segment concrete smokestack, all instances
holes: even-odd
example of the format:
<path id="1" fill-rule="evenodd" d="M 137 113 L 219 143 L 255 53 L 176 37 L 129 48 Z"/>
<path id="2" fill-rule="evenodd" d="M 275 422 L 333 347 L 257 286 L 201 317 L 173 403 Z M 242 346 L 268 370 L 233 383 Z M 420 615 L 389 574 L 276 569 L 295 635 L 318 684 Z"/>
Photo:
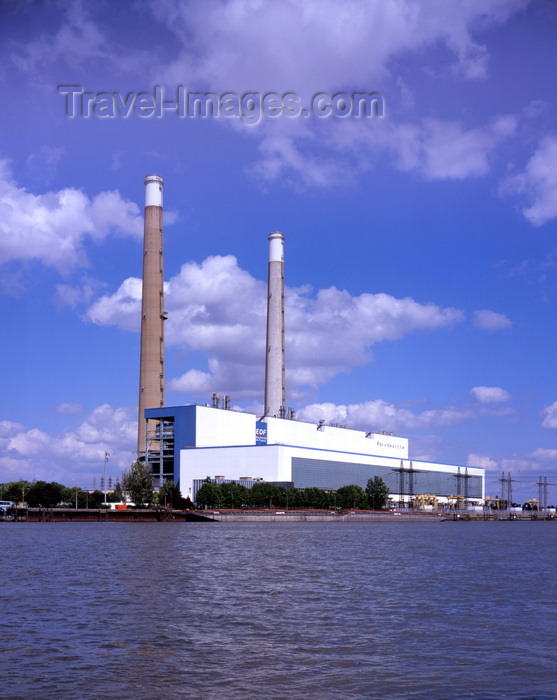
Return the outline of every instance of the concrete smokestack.
<path id="1" fill-rule="evenodd" d="M 268 301 L 267 312 L 266 357 L 265 374 L 265 401 L 264 416 L 284 417 L 286 404 L 285 389 L 285 342 L 284 319 L 284 235 L 279 232 L 274 232 L 269 235 Z"/>
<path id="2" fill-rule="evenodd" d="M 144 410 L 148 408 L 157 408 L 164 405 L 164 321 L 167 315 L 164 310 L 163 241 L 163 178 L 156 175 L 148 175 L 145 180 L 144 243 L 140 356 L 139 400 L 138 423 L 138 441 L 137 448 L 138 454 L 144 455 L 146 447 L 146 436 Z"/>

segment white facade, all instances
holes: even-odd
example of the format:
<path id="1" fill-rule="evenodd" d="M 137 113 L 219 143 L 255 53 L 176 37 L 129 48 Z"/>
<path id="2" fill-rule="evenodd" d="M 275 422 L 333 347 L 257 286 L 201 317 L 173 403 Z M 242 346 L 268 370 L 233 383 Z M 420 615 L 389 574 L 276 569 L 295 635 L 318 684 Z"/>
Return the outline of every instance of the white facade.
<path id="1" fill-rule="evenodd" d="M 210 447 L 246 445 L 255 445 L 256 433 L 256 415 L 202 406 L 197 406 L 195 412 L 195 444 L 190 446 L 201 447 Z"/>
<path id="2" fill-rule="evenodd" d="M 368 433 L 351 429 L 277 418 L 268 416 L 262 418 L 260 423 L 254 414 L 223 410 L 207 406 L 195 406 L 195 440 L 190 444 L 182 447 L 215 447 L 256 445 L 256 425 L 266 424 L 266 445 L 278 444 L 373 455 L 378 455 L 408 460 L 408 438 L 378 433 Z"/>
<path id="3" fill-rule="evenodd" d="M 193 497 L 193 481 L 209 478 L 231 480 L 261 480 L 273 482 L 293 482 L 296 487 L 305 488 L 311 486 L 334 490 L 346 485 L 355 483 L 364 486 L 370 476 L 380 475 L 389 480 L 391 494 L 406 495 L 425 493 L 454 497 L 467 491 L 467 483 L 474 483 L 474 493 L 471 498 L 484 499 L 484 470 L 480 468 L 468 468 L 438 463 L 420 462 L 408 459 L 408 439 L 400 437 L 268 417 L 259 422 L 255 415 L 199 406 L 194 408 L 195 436 L 191 445 L 182 445 L 179 455 L 180 486 L 183 495 Z"/>
<path id="4" fill-rule="evenodd" d="M 319 426 L 313 423 L 285 420 L 268 417 L 264 419 L 267 424 L 267 444 L 280 444 L 301 446 L 319 449 L 356 453 L 367 455 L 380 455 L 404 459 L 408 459 L 408 439 L 400 437 L 378 433 L 368 433 L 351 429 L 325 425 Z"/>

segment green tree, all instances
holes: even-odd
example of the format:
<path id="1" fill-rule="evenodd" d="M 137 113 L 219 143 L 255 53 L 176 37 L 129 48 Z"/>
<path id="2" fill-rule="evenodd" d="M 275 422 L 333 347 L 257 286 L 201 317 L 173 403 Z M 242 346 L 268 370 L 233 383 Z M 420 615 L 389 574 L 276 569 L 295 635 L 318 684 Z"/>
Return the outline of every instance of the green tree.
<path id="1" fill-rule="evenodd" d="M 327 492 L 323 490 L 316 487 L 309 487 L 304 489 L 306 498 L 307 507 L 318 509 L 324 509 L 328 507 L 329 499 Z"/>
<path id="2" fill-rule="evenodd" d="M 272 505 L 276 505 L 281 502 L 282 498 L 281 490 L 277 485 L 266 482 L 257 482 L 251 489 L 251 504 L 256 507 L 264 507 L 268 508 Z"/>
<path id="3" fill-rule="evenodd" d="M 296 488 L 286 489 L 287 503 L 287 507 L 290 509 L 296 509 L 302 507 L 302 491 Z"/>
<path id="4" fill-rule="evenodd" d="M 195 499 L 196 503 L 200 506 L 211 507 L 209 508 L 219 507 L 222 496 L 219 486 L 214 483 L 209 482 L 205 482 L 197 492 Z"/>
<path id="5" fill-rule="evenodd" d="M 88 501 L 88 497 L 85 491 L 78 487 L 71 487 L 61 486 L 61 498 L 59 504 L 62 507 L 76 507 L 76 494 L 77 496 L 77 508 L 85 508 Z"/>
<path id="6" fill-rule="evenodd" d="M 112 493 L 107 494 L 107 501 L 116 503 L 120 503 L 125 502 L 125 498 L 122 487 L 122 486 L 119 480 L 116 484 Z M 97 493 L 97 491 L 94 492 Z"/>
<path id="7" fill-rule="evenodd" d="M 104 502 L 104 494 L 101 490 L 96 490 L 88 494 L 87 504 L 89 508 L 97 509 L 101 507 Z"/>
<path id="8" fill-rule="evenodd" d="M 41 506 L 47 508 L 51 508 L 57 505 L 61 501 L 64 487 L 60 484 L 53 482 L 48 483 L 44 481 L 37 481 L 32 485 L 27 494 L 26 500 L 30 507 L 37 507 Z"/>
<path id="9" fill-rule="evenodd" d="M 389 493 L 389 488 L 381 477 L 376 476 L 373 478 L 368 479 L 365 491 L 368 499 L 369 507 L 375 510 L 383 509 L 388 501 Z"/>
<path id="10" fill-rule="evenodd" d="M 29 481 L 21 480 L 20 481 L 8 482 L 0 485 L 0 500 L 10 500 L 16 503 L 24 501 L 28 492 L 32 485 Z"/>
<path id="11" fill-rule="evenodd" d="M 158 493 L 159 505 L 163 506 L 166 505 L 170 506 L 174 509 L 178 509 L 182 510 L 187 507 L 189 499 L 185 499 L 178 488 L 172 480 L 164 481 L 160 488 Z"/>
<path id="12" fill-rule="evenodd" d="M 337 505 L 344 509 L 361 508 L 367 508 L 368 504 L 366 493 L 364 491 L 359 485 L 347 485 L 338 489 L 336 493 L 336 501 Z"/>
<path id="13" fill-rule="evenodd" d="M 236 508 L 239 504 L 239 497 L 240 495 L 238 491 L 237 484 L 234 482 L 227 483 L 223 483 L 220 485 L 221 499 L 221 503 L 222 507 L 227 508 Z"/>
<path id="14" fill-rule="evenodd" d="M 250 504 L 250 489 L 240 484 L 236 484 L 236 489 L 235 493 L 236 501 L 236 506 L 234 507 L 240 508 Z"/>
<path id="15" fill-rule="evenodd" d="M 128 491 L 132 500 L 136 506 L 140 506 L 145 505 L 149 506 L 154 502 L 153 480 L 150 465 L 138 460 L 133 463 L 129 472 L 125 474 L 123 480 L 125 489 Z"/>

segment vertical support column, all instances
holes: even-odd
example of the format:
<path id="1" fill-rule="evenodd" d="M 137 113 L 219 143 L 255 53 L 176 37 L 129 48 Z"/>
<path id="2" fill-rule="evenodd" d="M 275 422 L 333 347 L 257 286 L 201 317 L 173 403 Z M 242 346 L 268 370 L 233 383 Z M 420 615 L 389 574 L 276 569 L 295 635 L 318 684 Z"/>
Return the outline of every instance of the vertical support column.
<path id="1" fill-rule="evenodd" d="M 138 440 L 137 447 L 138 455 L 144 455 L 146 450 L 146 423 L 143 412 L 147 408 L 157 408 L 164 405 L 164 321 L 167 316 L 164 310 L 163 231 L 163 179 L 155 174 L 145 178 L 144 244 L 141 325 L 139 395 L 138 426 Z"/>
<path id="2" fill-rule="evenodd" d="M 264 414 L 266 416 L 285 417 L 286 406 L 285 387 L 285 342 L 284 319 L 284 235 L 279 232 L 273 232 L 269 236 L 268 296 L 267 317 Z"/>

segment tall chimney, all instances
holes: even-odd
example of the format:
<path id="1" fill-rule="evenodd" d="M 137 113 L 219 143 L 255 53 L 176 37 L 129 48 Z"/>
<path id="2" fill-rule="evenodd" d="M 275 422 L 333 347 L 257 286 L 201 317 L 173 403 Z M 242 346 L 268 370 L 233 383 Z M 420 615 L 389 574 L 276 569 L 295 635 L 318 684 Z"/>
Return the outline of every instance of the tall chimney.
<path id="1" fill-rule="evenodd" d="M 265 374 L 265 401 L 264 416 L 284 417 L 286 401 L 285 392 L 285 344 L 284 321 L 284 235 L 279 232 L 274 232 L 269 235 L 268 301 L 267 312 L 266 357 Z"/>
<path id="2" fill-rule="evenodd" d="M 167 315 L 164 310 L 163 241 L 163 178 L 157 175 L 148 175 L 145 180 L 144 243 L 140 360 L 138 427 L 138 437 L 137 450 L 139 455 L 144 455 L 146 447 L 146 430 L 144 412 L 145 408 L 156 408 L 164 406 L 164 321 Z"/>

